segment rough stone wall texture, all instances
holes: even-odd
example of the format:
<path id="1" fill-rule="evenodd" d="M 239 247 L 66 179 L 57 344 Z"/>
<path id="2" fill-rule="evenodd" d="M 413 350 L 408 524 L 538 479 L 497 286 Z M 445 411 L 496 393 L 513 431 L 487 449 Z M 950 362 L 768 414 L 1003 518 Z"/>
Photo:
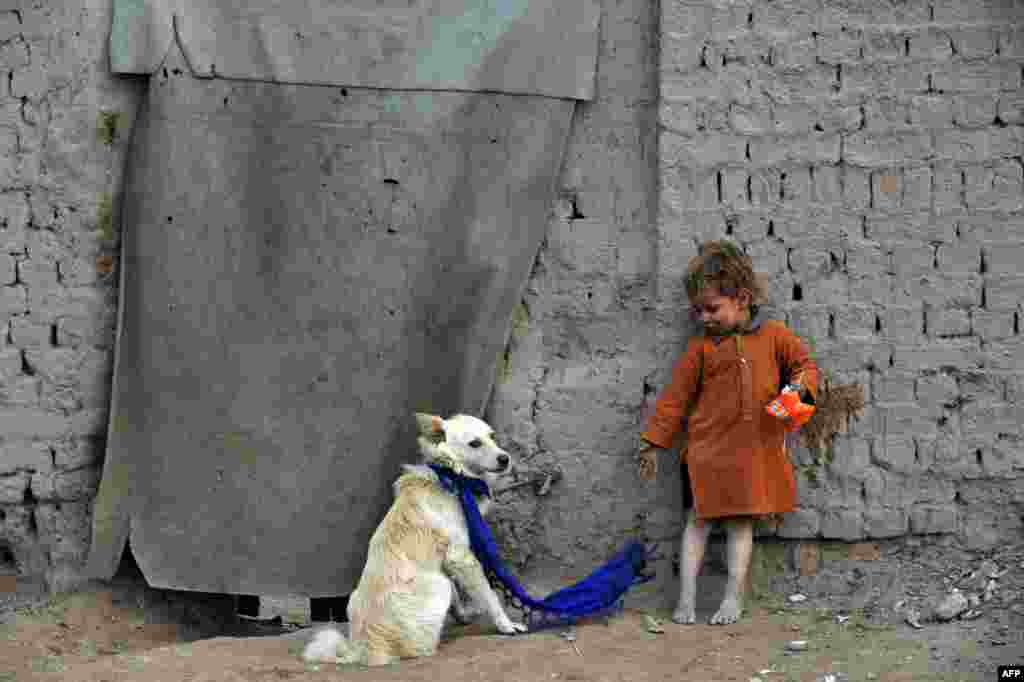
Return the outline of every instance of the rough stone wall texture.
<path id="1" fill-rule="evenodd" d="M 913 533 L 956 533 L 983 546 L 1021 529 L 1024 463 L 1020 441 L 1024 392 L 1019 265 L 1024 259 L 1022 191 L 1024 6 L 1015 0 L 751 1 L 605 0 L 596 101 L 579 105 L 554 215 L 521 306 L 488 414 L 526 468 L 559 468 L 565 476 L 542 498 L 527 486 L 505 494 L 507 504 L 494 521 L 512 564 L 534 581 L 588 570 L 633 531 L 674 542 L 679 529 L 679 483 L 673 461 L 665 459 L 657 483 L 641 484 L 632 459 L 643 407 L 663 384 L 687 334 L 680 272 L 701 239 L 727 235 L 742 243 L 773 281 L 772 296 L 835 377 L 864 383 L 869 408 L 836 442 L 837 457 L 814 481 L 801 477 L 801 509 L 772 532 L 784 538 L 861 539 Z M 111 77 L 106 59 L 108 0 L 0 0 L 0 222 L 3 317 L 0 344 L 0 560 L 61 584 L 87 550 L 90 507 L 102 458 L 116 302 L 117 195 L 142 80 Z M 809 464 L 809 452 L 794 450 L 798 464 Z"/>
<path id="2" fill-rule="evenodd" d="M 136 82 L 112 78 L 107 67 L 105 39 L 109 32 L 109 2 L 101 0 L 62 2 L 1 0 L 0 9 L 0 331 L 0 569 L 46 576 L 55 588 L 74 580 L 90 538 L 91 502 L 98 485 L 106 424 L 116 308 L 117 205 L 128 139 L 140 91 Z"/>

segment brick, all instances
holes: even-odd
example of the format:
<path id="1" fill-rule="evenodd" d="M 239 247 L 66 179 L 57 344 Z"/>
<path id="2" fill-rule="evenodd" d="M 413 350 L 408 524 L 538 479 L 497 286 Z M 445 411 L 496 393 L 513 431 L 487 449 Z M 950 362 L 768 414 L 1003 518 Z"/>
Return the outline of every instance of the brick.
<path id="1" fill-rule="evenodd" d="M 908 527 L 907 513 L 901 509 L 869 508 L 864 511 L 864 520 L 866 536 L 874 538 L 887 538 L 898 537 L 906 534 Z"/>
<path id="2" fill-rule="evenodd" d="M 982 298 L 982 277 L 975 275 L 951 275 L 939 272 L 933 274 L 916 276 L 905 280 L 897 279 L 893 294 L 893 302 L 902 303 L 921 302 L 936 308 L 951 307 L 963 307 L 980 306 Z"/>
<path id="3" fill-rule="evenodd" d="M 951 62 L 934 69 L 931 74 L 932 86 L 936 91 L 953 93 L 964 92 L 987 92 L 1012 91 L 1020 88 L 1020 68 L 1015 62 L 995 61 L 996 62 L 974 63 Z"/>
<path id="4" fill-rule="evenodd" d="M 827 133 L 855 131 L 861 128 L 863 120 L 862 107 L 853 105 L 844 105 L 838 102 L 826 101 L 819 110 L 818 119 L 818 124 L 823 132 Z"/>
<path id="5" fill-rule="evenodd" d="M 1007 211 L 1017 211 L 1024 205 L 1024 168 L 1018 161 L 1003 161 L 985 167 L 971 166 L 964 168 L 964 201 L 967 208 Z"/>
<path id="6" fill-rule="evenodd" d="M 91 528 L 89 507 L 86 501 L 55 504 L 39 504 L 35 510 L 35 522 L 41 542 L 48 547 L 53 563 L 67 562 L 78 563 L 84 561 L 88 551 Z"/>
<path id="7" fill-rule="evenodd" d="M 890 245 L 891 259 L 891 268 L 899 280 L 934 273 L 935 250 L 928 242 L 912 241 L 896 242 Z"/>
<path id="8" fill-rule="evenodd" d="M 861 60 L 864 40 L 863 31 L 857 28 L 841 26 L 837 29 L 821 32 L 817 36 L 816 41 L 819 60 L 828 64 L 845 64 Z"/>
<path id="9" fill-rule="evenodd" d="M 14 284 L 17 279 L 17 273 L 16 262 L 13 256 L 6 254 L 0 254 L 0 284 L 6 286 Z"/>
<path id="10" fill-rule="evenodd" d="M 672 70 L 685 73 L 700 66 L 705 45 L 702 41 L 695 39 L 693 33 L 680 33 L 672 31 L 663 31 L 661 35 L 661 46 L 660 65 L 663 70 Z"/>
<path id="11" fill-rule="evenodd" d="M 36 471 L 49 472 L 52 468 L 52 462 L 49 448 L 39 442 L 31 441 L 18 441 L 5 443 L 0 450 L 0 476 L 9 474 L 19 471 Z"/>
<path id="12" fill-rule="evenodd" d="M 59 471 L 46 474 L 38 473 L 32 476 L 31 489 L 35 498 L 41 501 L 80 501 L 93 499 L 98 488 L 100 476 L 98 470 L 94 468 L 84 468 L 71 471 Z"/>
<path id="13" fill-rule="evenodd" d="M 866 130 L 870 133 L 890 133 L 896 131 L 903 131 L 911 129 L 910 112 L 911 105 L 909 101 L 892 97 L 886 97 L 875 100 L 870 100 L 864 104 L 864 117 Z"/>
<path id="14" fill-rule="evenodd" d="M 844 65 L 841 76 L 841 91 L 845 94 L 871 96 L 871 97 L 909 95 L 917 93 L 923 94 L 929 89 L 928 80 L 929 68 L 923 64 L 892 62 L 875 62 L 849 65 Z"/>
<path id="15" fill-rule="evenodd" d="M 815 166 L 811 169 L 812 187 L 812 202 L 829 205 L 841 204 L 843 199 L 842 192 L 841 172 L 839 166 Z"/>
<path id="16" fill-rule="evenodd" d="M 869 217 L 867 223 L 867 237 L 885 246 L 889 246 L 898 242 L 933 242 L 948 243 L 954 241 L 956 224 L 951 220 L 936 220 L 928 216 L 924 216 L 919 213 L 909 213 L 898 216 L 892 217 Z"/>
<path id="17" fill-rule="evenodd" d="M 916 401 L 916 372 L 912 372 L 889 369 L 882 372 L 872 374 L 872 394 L 877 402 L 890 403 L 908 403 Z"/>
<path id="18" fill-rule="evenodd" d="M 820 527 L 820 533 L 823 538 L 849 541 L 858 540 L 864 538 L 863 521 L 863 512 L 856 510 L 826 510 L 822 512 Z"/>
<path id="19" fill-rule="evenodd" d="M 914 128 L 920 128 L 937 129 L 948 128 L 952 126 L 956 99 L 952 96 L 921 95 L 910 97 L 907 110 L 910 126 Z"/>
<path id="20" fill-rule="evenodd" d="M 53 466 L 60 471 L 69 471 L 96 466 L 103 457 L 103 440 L 90 438 L 76 438 L 53 442 Z M 45 447 L 46 451 L 49 452 L 49 447 Z"/>
<path id="21" fill-rule="evenodd" d="M 998 40 L 998 34 L 988 26 L 961 27 L 950 33 L 956 55 L 965 59 L 983 59 L 993 56 L 996 52 Z"/>
<path id="22" fill-rule="evenodd" d="M 771 112 L 771 132 L 782 135 L 806 134 L 811 132 L 819 114 L 818 109 L 807 102 L 777 102 L 772 105 Z"/>
<path id="23" fill-rule="evenodd" d="M 837 338 L 846 339 L 869 338 L 874 337 L 876 316 L 874 307 L 854 304 L 848 304 L 837 307 L 834 316 L 834 331 Z"/>
<path id="24" fill-rule="evenodd" d="M 1002 399 L 1006 382 L 1004 377 L 999 374 L 983 371 L 975 371 L 961 372 L 956 377 L 957 392 L 964 400 L 973 401 L 997 402 Z"/>
<path id="25" fill-rule="evenodd" d="M 19 318 L 11 319 L 10 331 L 11 341 L 16 348 L 34 348 L 46 346 L 50 343 L 52 332 L 51 325 L 32 322 L 26 318 Z"/>
<path id="26" fill-rule="evenodd" d="M 963 207 L 963 173 L 962 169 L 949 163 L 935 163 L 933 167 L 932 177 L 933 181 L 933 189 L 932 193 L 933 207 L 936 212 L 949 212 Z"/>
<path id="27" fill-rule="evenodd" d="M 968 339 L 950 339 L 930 342 L 916 347 L 894 347 L 892 357 L 894 367 L 906 370 L 925 370 L 949 367 L 959 369 L 970 369 L 978 367 L 981 357 L 980 349 L 976 338 Z"/>
<path id="28" fill-rule="evenodd" d="M 919 338 L 923 335 L 924 324 L 923 317 L 923 311 L 920 305 L 913 306 L 888 306 L 881 315 L 882 337 L 888 340 L 902 342 Z"/>
<path id="29" fill-rule="evenodd" d="M 979 247 L 983 254 L 988 275 L 997 275 L 1004 274 L 1011 275 L 1016 274 L 1024 263 L 1024 242 L 989 242 L 983 247 Z"/>
<path id="30" fill-rule="evenodd" d="M 1019 125 L 1024 124 L 1024 94 L 1018 93 L 1002 94 L 998 101 L 998 116 L 1001 121 L 1008 125 Z"/>
<path id="31" fill-rule="evenodd" d="M 780 174 L 781 198 L 782 202 L 791 206 L 806 206 L 810 200 L 811 192 L 811 181 L 809 168 L 803 167 L 792 167 L 783 170 Z"/>
<path id="32" fill-rule="evenodd" d="M 770 131 L 772 127 L 771 111 L 766 104 L 753 104 L 746 106 L 733 103 L 730 107 L 729 112 L 730 127 L 737 133 L 748 135 L 761 135 Z"/>
<path id="33" fill-rule="evenodd" d="M 770 239 L 761 239 L 746 245 L 745 251 L 752 261 L 755 271 L 770 276 L 774 276 L 786 270 L 787 265 L 786 250 L 781 248 L 777 241 Z"/>
<path id="34" fill-rule="evenodd" d="M 850 209 L 862 209 L 870 207 L 871 195 L 870 174 L 862 168 L 841 164 L 841 175 L 843 183 L 843 195 L 844 205 Z"/>
<path id="35" fill-rule="evenodd" d="M 809 33 L 818 26 L 818 3 L 813 0 L 782 0 L 771 3 L 758 3 L 753 6 L 754 14 L 754 29 L 761 32 L 789 34 L 790 33 Z"/>
<path id="36" fill-rule="evenodd" d="M 944 131 L 935 133 L 935 155 L 938 159 L 955 161 L 963 163 L 979 163 L 1003 155 L 1013 155 L 1015 151 L 1015 146 L 1003 129 L 992 128 L 981 130 L 956 130 Z"/>
<path id="37" fill-rule="evenodd" d="M 784 515 L 782 523 L 777 532 L 778 536 L 784 538 L 807 538 L 814 537 L 819 533 L 821 519 L 819 510 L 804 507 L 798 507 L 791 512 Z"/>
<path id="38" fill-rule="evenodd" d="M 722 202 L 727 206 L 735 208 L 738 207 L 745 207 L 748 203 L 748 182 L 749 176 L 745 170 L 733 168 L 721 170 Z"/>
<path id="39" fill-rule="evenodd" d="M 843 149 L 843 160 L 855 166 L 870 167 L 896 166 L 912 161 L 922 161 L 931 156 L 932 152 L 930 135 L 922 134 L 882 135 L 873 135 L 862 133 L 852 133 L 844 136 Z"/>
<path id="40" fill-rule="evenodd" d="M 5 316 L 23 314 L 28 312 L 27 289 L 21 285 L 8 286 L 0 287 L 0 316 Z"/>
<path id="41" fill-rule="evenodd" d="M 901 207 L 905 209 L 919 209 L 923 210 L 930 209 L 932 205 L 932 190 L 933 180 L 930 166 L 920 166 L 918 167 L 905 167 L 902 172 Z"/>
<path id="42" fill-rule="evenodd" d="M 967 243 L 968 244 L 943 244 L 938 247 L 937 254 L 938 267 L 947 274 L 973 274 L 980 273 L 981 257 L 981 249 L 979 245 Z"/>
<path id="43" fill-rule="evenodd" d="M 1014 323 L 1014 313 L 1010 311 L 989 311 L 980 309 L 971 311 L 971 331 L 980 337 L 983 341 L 988 342 L 1007 339 L 1015 336 Z"/>
<path id="44" fill-rule="evenodd" d="M 978 402 L 969 402 L 962 407 L 961 426 L 964 435 L 1008 433 L 1017 433 L 1024 415 L 1024 406 L 1004 403 Z"/>
<path id="45" fill-rule="evenodd" d="M 30 475 L 25 472 L 18 472 L 13 474 L 0 477 L 0 504 L 24 504 L 30 485 Z"/>
<path id="46" fill-rule="evenodd" d="M 884 438 L 908 438 L 920 435 L 934 435 L 937 429 L 936 423 L 928 414 L 924 407 L 916 403 L 875 403 L 875 424 L 878 430 L 877 435 Z"/>
<path id="47" fill-rule="evenodd" d="M 871 192 L 872 196 L 871 207 L 877 210 L 894 210 L 899 208 L 901 204 L 902 186 L 902 173 L 897 169 L 885 169 L 871 173 Z"/>
<path id="48" fill-rule="evenodd" d="M 1018 26 L 1008 27 L 999 32 L 998 41 L 1000 57 L 1024 57 L 1024 27 Z"/>
<path id="49" fill-rule="evenodd" d="M 814 135 L 806 137 L 788 138 L 762 137 L 750 141 L 750 158 L 756 165 L 775 165 L 787 162 L 806 163 L 835 163 L 839 161 L 840 149 L 840 136 L 834 135 Z"/>
<path id="50" fill-rule="evenodd" d="M 865 38 L 863 48 L 863 53 L 865 61 L 898 59 L 906 56 L 907 46 L 909 35 L 901 31 L 894 31 L 887 28 L 873 28 L 865 31 Z"/>
<path id="51" fill-rule="evenodd" d="M 873 277 L 849 277 L 847 292 L 837 292 L 846 294 L 852 302 L 867 303 L 882 305 L 889 305 L 892 301 L 894 279 L 892 275 L 886 274 Z"/>
<path id="52" fill-rule="evenodd" d="M 1024 342 L 1017 338 L 987 345 L 984 355 L 985 366 L 995 371 L 1016 372 L 1024 365 Z"/>
<path id="53" fill-rule="evenodd" d="M 746 158 L 746 139 L 742 137 L 715 133 L 690 137 L 667 133 L 662 135 L 662 153 L 667 161 L 693 167 L 710 167 L 727 163 L 743 163 Z"/>
<path id="54" fill-rule="evenodd" d="M 841 26 L 865 26 L 910 25 L 928 23 L 930 15 L 930 4 L 925 0 L 882 0 L 881 2 L 867 3 L 826 2 L 821 9 L 819 24 L 823 29 L 837 28 Z"/>
<path id="55" fill-rule="evenodd" d="M 888 344 L 864 339 L 856 339 L 850 340 L 840 339 L 816 350 L 816 356 L 820 361 L 821 365 L 837 372 L 853 372 L 869 369 L 888 367 L 892 350 Z"/>
<path id="56" fill-rule="evenodd" d="M 994 311 L 1018 310 L 1024 297 L 1024 276 L 1007 276 L 985 276 L 985 309 Z"/>
<path id="57" fill-rule="evenodd" d="M 816 63 L 818 48 L 814 37 L 810 35 L 805 35 L 801 37 L 787 39 L 773 44 L 771 50 L 771 62 L 774 67 L 786 69 L 795 69 L 810 67 Z"/>
<path id="58" fill-rule="evenodd" d="M 1024 19 L 1024 8 L 1019 7 L 1019 3 L 1003 0 L 973 0 L 967 3 L 960 0 L 934 0 L 932 20 L 939 23 L 953 24 L 966 23 L 1011 23 Z"/>
<path id="59" fill-rule="evenodd" d="M 979 214 L 981 215 L 964 216 L 957 219 L 957 231 L 963 241 L 991 242 L 1005 242 L 1010 240 L 1024 242 L 1024 218 L 997 214 Z"/>
<path id="60" fill-rule="evenodd" d="M 968 311 L 960 309 L 939 309 L 928 313 L 927 318 L 928 334 L 940 338 L 966 336 L 971 333 L 970 319 Z"/>
<path id="61" fill-rule="evenodd" d="M 914 534 L 933 534 L 956 533 L 958 517 L 956 508 L 952 506 L 944 506 L 917 505 L 910 510 L 909 521 L 910 532 Z"/>
<path id="62" fill-rule="evenodd" d="M 781 199 L 781 171 L 776 168 L 762 168 L 752 170 L 749 175 L 751 200 L 753 204 L 761 206 L 769 206 L 777 204 Z"/>
<path id="63" fill-rule="evenodd" d="M 963 95 L 956 97 L 954 122 L 957 126 L 970 128 L 990 126 L 996 118 L 997 110 L 997 98 L 993 95 L 983 94 L 985 95 Z"/>
<path id="64" fill-rule="evenodd" d="M 938 28 L 925 28 L 909 36 L 909 57 L 913 59 L 920 59 L 941 61 L 950 58 L 953 54 L 953 42 L 947 30 Z"/>
<path id="65" fill-rule="evenodd" d="M 941 415 L 941 412 L 936 412 L 934 408 L 941 405 L 954 402 L 959 395 L 959 387 L 955 378 L 949 374 L 941 373 L 931 373 L 917 377 L 915 392 L 918 403 L 932 410 L 932 414 Z"/>

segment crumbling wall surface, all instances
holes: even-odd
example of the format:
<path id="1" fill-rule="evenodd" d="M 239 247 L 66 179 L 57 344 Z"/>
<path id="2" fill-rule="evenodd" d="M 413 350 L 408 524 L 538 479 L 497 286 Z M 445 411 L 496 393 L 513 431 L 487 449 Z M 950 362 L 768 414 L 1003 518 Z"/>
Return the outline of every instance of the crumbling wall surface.
<path id="1" fill-rule="evenodd" d="M 0 571 L 46 576 L 56 590 L 74 579 L 89 544 L 91 501 L 98 485 L 105 435 L 116 311 L 117 206 L 125 155 L 139 93 L 134 82 L 112 78 L 107 67 L 105 40 L 109 32 L 109 2 L 102 0 L 59 1 L 0 1 L 0 547 Z"/>

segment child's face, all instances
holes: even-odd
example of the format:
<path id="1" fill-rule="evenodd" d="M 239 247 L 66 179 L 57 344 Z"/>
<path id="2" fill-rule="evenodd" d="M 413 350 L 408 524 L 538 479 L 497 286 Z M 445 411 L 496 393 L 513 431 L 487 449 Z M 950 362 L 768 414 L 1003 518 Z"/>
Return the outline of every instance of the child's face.
<path id="1" fill-rule="evenodd" d="M 699 320 L 704 324 L 706 330 L 711 334 L 721 334 L 732 330 L 748 319 L 750 300 L 749 294 L 744 290 L 736 297 L 723 296 L 717 288 L 708 288 L 703 291 L 692 304 Z"/>

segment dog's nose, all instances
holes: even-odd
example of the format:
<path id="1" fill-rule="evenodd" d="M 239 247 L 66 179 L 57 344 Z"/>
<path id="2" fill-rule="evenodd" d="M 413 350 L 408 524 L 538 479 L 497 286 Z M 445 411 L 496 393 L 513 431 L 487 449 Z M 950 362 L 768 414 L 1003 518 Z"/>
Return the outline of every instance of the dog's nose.
<path id="1" fill-rule="evenodd" d="M 502 453 L 497 456 L 497 462 L 499 467 L 503 470 L 508 468 L 510 464 L 510 457 L 506 454 Z"/>

